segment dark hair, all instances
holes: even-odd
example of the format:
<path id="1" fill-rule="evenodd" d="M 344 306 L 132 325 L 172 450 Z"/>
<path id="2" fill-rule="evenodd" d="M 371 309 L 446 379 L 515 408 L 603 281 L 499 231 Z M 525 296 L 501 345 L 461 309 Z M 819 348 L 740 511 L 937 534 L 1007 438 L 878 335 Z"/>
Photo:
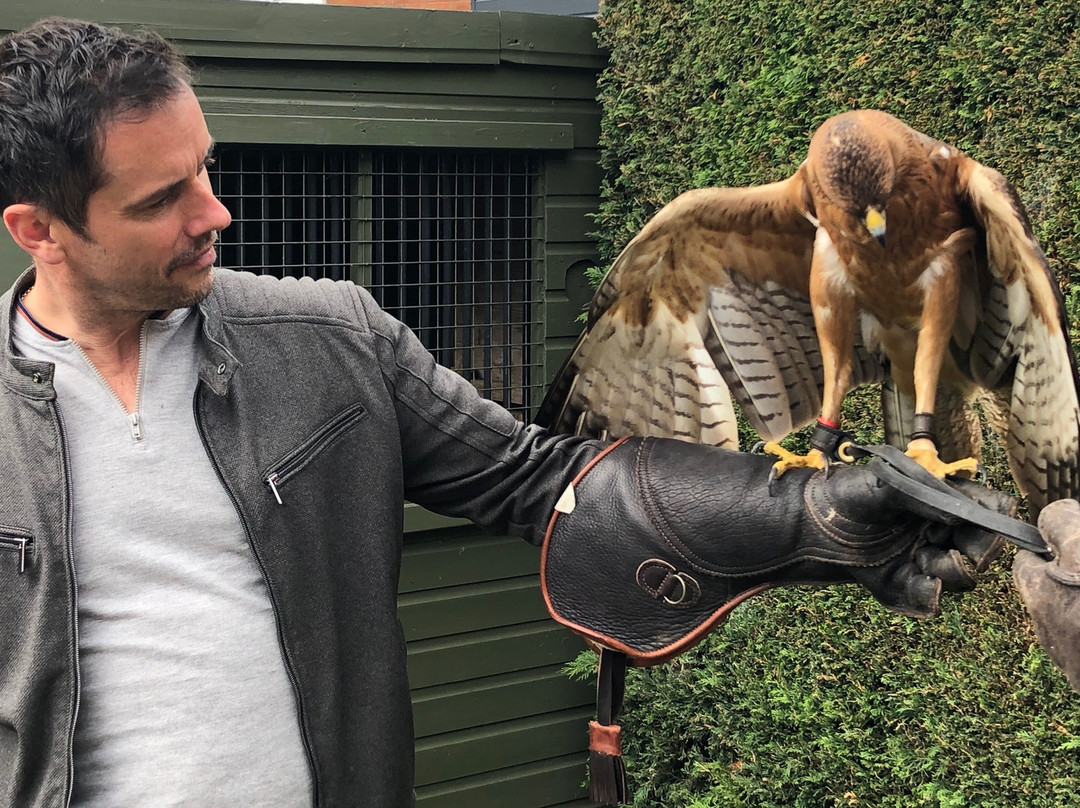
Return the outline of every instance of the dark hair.
<path id="1" fill-rule="evenodd" d="M 86 239 L 86 209 L 89 198 L 107 179 L 102 162 L 104 127 L 120 116 L 155 110 L 191 84 L 191 73 L 182 55 L 158 34 L 146 29 L 133 34 L 88 22 L 54 18 L 44 20 L 0 40 L 0 211 L 15 202 L 38 205 Z"/>

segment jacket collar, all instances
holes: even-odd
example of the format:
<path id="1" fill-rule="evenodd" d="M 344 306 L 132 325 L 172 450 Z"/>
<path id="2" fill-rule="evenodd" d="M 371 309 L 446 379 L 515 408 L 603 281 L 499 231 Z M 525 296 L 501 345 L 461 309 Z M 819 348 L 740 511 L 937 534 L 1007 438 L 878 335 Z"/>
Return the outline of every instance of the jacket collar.
<path id="1" fill-rule="evenodd" d="M 16 301 L 34 284 L 35 270 L 31 267 L 22 273 L 12 286 L 0 299 L 0 339 L 5 361 L 0 362 L 0 382 L 16 393 L 29 398 L 47 400 L 55 398 L 55 390 L 52 383 L 55 368 L 52 363 L 30 360 L 15 353 L 12 340 L 12 319 L 16 314 Z M 229 349 L 221 308 L 219 281 L 216 276 L 211 293 L 198 307 L 201 320 L 202 345 L 203 349 L 199 362 L 199 378 L 217 395 L 225 395 L 232 376 L 241 364 Z"/>
<path id="2" fill-rule="evenodd" d="M 199 378 L 216 394 L 220 396 L 225 395 L 231 378 L 241 364 L 231 351 L 228 342 L 228 336 L 224 327 L 222 277 L 227 271 L 215 269 L 214 282 L 210 293 L 198 307 L 201 317 L 204 352 L 199 363 Z"/>
<path id="3" fill-rule="evenodd" d="M 49 400 L 55 398 L 55 391 L 52 384 L 54 369 L 53 363 L 30 360 L 15 353 L 12 341 L 12 319 L 15 315 L 15 309 L 18 298 L 33 285 L 35 274 L 34 268 L 30 267 L 22 273 L 13 285 L 0 299 L 0 343 L 4 352 L 4 360 L 0 365 L 0 381 L 15 393 L 33 399 Z"/>

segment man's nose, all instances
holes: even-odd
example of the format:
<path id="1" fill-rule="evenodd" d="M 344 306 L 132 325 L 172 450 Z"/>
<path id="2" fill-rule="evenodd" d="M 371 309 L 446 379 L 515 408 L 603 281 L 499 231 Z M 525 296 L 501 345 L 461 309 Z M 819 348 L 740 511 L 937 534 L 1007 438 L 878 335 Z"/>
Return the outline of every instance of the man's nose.
<path id="1" fill-rule="evenodd" d="M 227 208 L 218 200 L 211 187 L 208 178 L 202 178 L 198 183 L 190 209 L 190 216 L 187 234 L 193 238 L 197 238 L 210 232 L 224 230 L 231 222 L 232 218 Z"/>

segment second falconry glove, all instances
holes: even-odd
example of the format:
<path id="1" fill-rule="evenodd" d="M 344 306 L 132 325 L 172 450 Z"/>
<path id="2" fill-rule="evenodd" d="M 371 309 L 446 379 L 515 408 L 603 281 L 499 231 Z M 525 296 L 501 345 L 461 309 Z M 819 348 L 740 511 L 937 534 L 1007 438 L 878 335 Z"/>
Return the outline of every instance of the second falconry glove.
<path id="1" fill-rule="evenodd" d="M 1047 560 L 1031 552 L 1018 552 L 1013 565 L 1013 576 L 1021 597 L 1033 621 L 1041 646 L 1063 671 L 1073 688 L 1080 693 L 1080 502 L 1067 498 L 1050 503 L 1039 515 L 1039 528 L 1057 554 L 1055 559 Z"/>

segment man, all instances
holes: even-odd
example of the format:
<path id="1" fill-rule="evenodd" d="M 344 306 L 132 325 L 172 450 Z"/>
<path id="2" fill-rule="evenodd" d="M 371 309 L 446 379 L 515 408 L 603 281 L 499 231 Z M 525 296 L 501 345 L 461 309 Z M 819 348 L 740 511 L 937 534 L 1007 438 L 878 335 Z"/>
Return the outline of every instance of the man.
<path id="1" fill-rule="evenodd" d="M 0 457 L 6 472 L 0 476 L 0 806 L 66 806 L 411 806 L 412 728 L 403 639 L 395 608 L 404 499 L 539 543 L 561 494 L 593 462 L 613 479 L 602 497 L 578 497 L 575 518 L 585 542 L 613 503 L 636 503 L 633 442 L 605 454 L 605 444 L 525 428 L 455 375 L 437 366 L 410 333 L 353 284 L 270 279 L 213 269 L 215 237 L 231 221 L 206 178 L 214 147 L 182 58 L 153 32 L 133 35 L 87 23 L 50 19 L 0 41 L 0 205 L 8 231 L 34 263 L 0 301 Z M 859 469 L 839 469 L 832 477 L 786 474 L 776 498 L 747 499 L 743 487 L 764 493 L 771 460 L 667 443 L 677 460 L 655 470 L 674 482 L 668 510 L 689 510 L 719 526 L 717 553 L 723 554 L 725 530 L 755 538 L 753 574 L 739 571 L 742 550 L 729 552 L 733 593 L 764 582 L 859 581 L 891 608 L 920 616 L 935 613 L 942 587 L 970 586 L 946 534 L 925 546 L 923 522 L 884 505 L 881 493 Z M 679 471 L 718 457 L 739 458 L 738 485 L 720 480 L 697 501 L 680 503 Z M 834 523 L 853 513 L 854 535 Z M 761 535 L 780 511 L 792 516 Z M 987 537 L 974 554 L 986 556 L 993 542 Z"/>

